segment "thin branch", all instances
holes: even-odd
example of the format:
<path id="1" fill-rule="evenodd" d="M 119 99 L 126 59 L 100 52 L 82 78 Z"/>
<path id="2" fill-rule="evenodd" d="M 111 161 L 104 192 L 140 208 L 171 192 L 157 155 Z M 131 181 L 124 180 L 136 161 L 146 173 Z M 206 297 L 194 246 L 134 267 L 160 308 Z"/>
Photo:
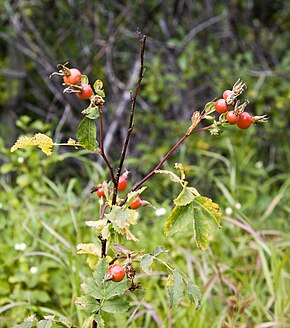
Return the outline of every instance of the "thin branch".
<path id="1" fill-rule="evenodd" d="M 136 191 L 140 186 L 141 188 L 142 184 L 154 175 L 156 174 L 156 171 L 160 169 L 160 168 L 164 163 L 180 145 L 191 135 L 203 131 L 211 129 L 214 126 L 212 125 L 208 125 L 210 126 L 203 127 L 196 130 L 194 130 L 189 134 L 187 131 L 183 136 L 169 151 L 163 158 L 155 168 L 145 176 L 142 180 L 135 184 L 131 190 L 132 191 Z M 126 197 L 119 205 L 121 206 L 127 201 L 128 197 Z"/>
<path id="2" fill-rule="evenodd" d="M 146 36 L 141 34 L 139 31 L 140 45 L 140 64 L 139 77 L 135 90 L 133 97 L 131 94 L 131 111 L 130 115 L 129 124 L 126 137 L 123 144 L 120 160 L 115 181 L 114 182 L 114 189 L 112 202 L 113 206 L 116 202 L 117 196 L 117 188 L 119 179 L 125 158 L 131 134 L 133 129 L 134 123 L 134 115 L 136 103 L 136 101 L 140 88 L 142 80 L 144 76 L 144 54 L 145 50 Z"/>

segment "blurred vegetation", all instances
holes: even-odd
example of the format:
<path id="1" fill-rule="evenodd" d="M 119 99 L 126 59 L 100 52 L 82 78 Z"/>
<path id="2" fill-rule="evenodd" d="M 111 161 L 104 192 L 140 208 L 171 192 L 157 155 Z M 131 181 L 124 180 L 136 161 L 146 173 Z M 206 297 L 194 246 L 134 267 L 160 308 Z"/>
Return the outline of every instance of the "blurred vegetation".
<path id="1" fill-rule="evenodd" d="M 188 300 L 176 311 L 169 309 L 162 268 L 157 266 L 152 277 L 139 276 L 144 289 L 131 296 L 133 309 L 129 314 L 107 318 L 109 328 L 122 324 L 127 327 L 271 327 L 286 327 L 289 323 L 290 285 L 289 278 L 290 154 L 289 150 L 290 56 L 289 41 L 290 19 L 290 1 L 210 1 L 144 0 L 132 1 L 27 1 L 0 0 L 0 23 L 0 119 L 0 228 L 0 327 L 11 327 L 30 314 L 63 316 L 79 327 L 85 317 L 74 305 L 74 298 L 80 294 L 80 282 L 90 273 L 84 257 L 76 254 L 76 243 L 98 241 L 83 222 L 95 216 L 97 209 L 95 196 L 89 196 L 89 188 L 107 178 L 107 171 L 101 160 L 82 151 L 59 148 L 50 159 L 33 148 L 10 153 L 9 148 L 20 134 L 46 133 L 59 142 L 74 137 L 85 104 L 71 95 L 63 95 L 59 78 L 47 79 L 59 63 L 70 62 L 71 67 L 78 67 L 93 80 L 99 78 L 104 81 L 107 98 L 104 110 L 105 146 L 111 161 L 117 161 L 123 138 L 126 134 L 129 109 L 129 90 L 134 89 L 139 61 L 137 27 L 148 37 L 145 58 L 146 71 L 139 97 L 134 129 L 125 166 L 130 170 L 132 184 L 146 174 L 186 130 L 193 110 L 201 109 L 206 102 L 220 96 L 223 90 L 230 88 L 239 77 L 246 82 L 248 89 L 245 96 L 250 100 L 249 111 L 257 115 L 268 113 L 269 123 L 242 132 L 231 126 L 220 138 L 201 133 L 189 139 L 163 167 L 172 168 L 174 162 L 182 162 L 193 185 L 203 194 L 213 198 L 225 213 L 221 231 L 214 232 L 209 252 L 199 253 L 190 235 L 173 240 L 165 238 L 162 232 L 165 216 L 157 216 L 152 208 L 141 209 L 141 221 L 135 232 L 140 241 L 135 247 L 150 252 L 157 245 L 163 245 L 170 251 L 166 255 L 201 286 L 204 298 L 201 310 L 194 313 Z M 158 176 L 147 182 L 148 190 L 143 196 L 157 208 L 165 208 L 168 214 L 177 192 L 166 178 Z"/>

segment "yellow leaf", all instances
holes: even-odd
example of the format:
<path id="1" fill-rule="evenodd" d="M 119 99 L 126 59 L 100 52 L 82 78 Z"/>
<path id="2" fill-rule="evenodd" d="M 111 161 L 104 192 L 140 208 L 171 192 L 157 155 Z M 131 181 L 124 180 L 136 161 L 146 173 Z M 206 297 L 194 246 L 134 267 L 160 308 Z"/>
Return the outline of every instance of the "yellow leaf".
<path id="1" fill-rule="evenodd" d="M 38 133 L 33 136 L 34 137 L 29 137 L 23 136 L 25 137 L 20 137 L 15 144 L 11 147 L 10 151 L 13 152 L 18 149 L 24 148 L 30 146 L 38 146 L 46 155 L 50 155 L 52 154 L 53 140 L 49 137 L 43 134 L 39 133 Z"/>

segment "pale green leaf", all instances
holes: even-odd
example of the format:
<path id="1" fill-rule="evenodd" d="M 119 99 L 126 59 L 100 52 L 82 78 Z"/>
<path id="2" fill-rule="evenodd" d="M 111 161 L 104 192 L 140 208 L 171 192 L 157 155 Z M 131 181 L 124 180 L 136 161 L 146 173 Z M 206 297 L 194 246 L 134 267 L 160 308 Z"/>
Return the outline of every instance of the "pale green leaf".
<path id="1" fill-rule="evenodd" d="M 209 102 L 205 105 L 204 110 L 205 114 L 208 115 L 209 115 L 215 111 L 215 102 L 211 101 L 213 102 Z"/>
<path id="2" fill-rule="evenodd" d="M 93 276 L 95 280 L 96 284 L 100 285 L 101 284 L 102 284 L 104 277 L 107 272 L 109 266 L 105 258 L 101 258 L 94 272 L 93 271 Z"/>
<path id="3" fill-rule="evenodd" d="M 186 289 L 188 294 L 191 301 L 195 303 L 195 309 L 198 310 L 200 306 L 202 298 L 202 296 L 199 288 L 197 285 L 193 284 L 191 280 L 187 277 L 187 279 L 184 279 L 184 280 L 186 284 L 187 289 Z"/>
<path id="4" fill-rule="evenodd" d="M 123 313 L 128 311 L 129 307 L 129 305 L 127 301 L 123 298 L 118 298 L 114 299 L 106 300 L 102 305 L 101 310 L 111 313 Z"/>
<path id="5" fill-rule="evenodd" d="M 162 246 L 156 246 L 153 253 L 155 257 L 156 256 L 157 256 L 163 253 L 167 252 L 169 251 L 165 250 Z"/>
<path id="6" fill-rule="evenodd" d="M 79 125 L 77 133 L 78 137 L 78 141 L 82 147 L 94 152 L 98 146 L 97 140 L 96 139 L 97 135 L 96 137 L 97 132 L 95 122 L 89 118 L 85 117 L 81 122 Z"/>
<path id="7" fill-rule="evenodd" d="M 148 254 L 144 254 L 141 258 L 140 263 L 140 267 L 146 274 L 151 275 L 152 271 L 151 266 L 153 263 L 153 259 L 154 259 L 152 255 Z"/>
<path id="8" fill-rule="evenodd" d="M 76 305 L 87 312 L 89 314 L 95 313 L 95 312 L 99 311 L 100 307 L 100 304 L 94 297 L 87 295 L 86 296 L 82 296 L 77 298 L 75 302 Z"/>
<path id="9" fill-rule="evenodd" d="M 101 287 L 97 285 L 96 281 L 92 277 L 88 277 L 81 285 L 81 287 L 85 294 L 86 294 L 95 298 L 96 299 L 100 299 L 104 297 L 104 290 L 102 286 Z M 102 280 L 104 277 L 103 275 Z"/>
<path id="10" fill-rule="evenodd" d="M 89 84 L 89 80 L 87 76 L 86 75 L 82 75 L 81 80 L 82 83 Z"/>
<path id="11" fill-rule="evenodd" d="M 219 205 L 215 203 L 209 198 L 201 196 L 196 196 L 193 202 L 195 206 L 197 205 L 201 210 L 205 216 L 210 218 L 213 219 L 217 226 L 220 227 L 220 221 L 222 213 L 220 211 Z"/>
<path id="12" fill-rule="evenodd" d="M 90 104 L 90 106 L 83 110 L 82 113 L 83 114 L 88 118 L 92 120 L 97 119 L 99 116 L 99 110 L 97 106 L 91 106 Z"/>
<path id="13" fill-rule="evenodd" d="M 105 322 L 101 315 L 99 313 L 94 316 L 94 320 L 96 321 L 97 325 L 98 328 L 105 328 Z"/>
<path id="14" fill-rule="evenodd" d="M 52 323 L 53 324 L 51 320 L 41 320 L 37 323 L 36 327 L 39 328 L 48 328 L 52 327 Z"/>
<path id="15" fill-rule="evenodd" d="M 39 133 L 37 133 L 32 137 L 28 137 L 24 136 L 19 138 L 16 142 L 11 148 L 10 151 L 13 152 L 18 149 L 24 148 L 30 146 L 38 146 L 46 155 L 50 155 L 52 154 L 53 140 L 49 137 L 43 134 Z"/>
<path id="16" fill-rule="evenodd" d="M 174 182 L 181 183 L 179 184 L 183 185 L 184 181 L 181 179 L 174 173 L 170 171 L 166 170 L 155 170 L 157 171 L 153 171 L 156 173 L 169 175 L 170 179 Z"/>
<path id="17" fill-rule="evenodd" d="M 194 218 L 194 208 L 191 203 L 185 206 L 176 206 L 173 210 L 165 223 L 164 228 L 164 232 L 166 236 L 170 236 L 178 232 L 185 231 L 187 231 L 189 226 Z"/>
<path id="18" fill-rule="evenodd" d="M 208 245 L 209 226 L 204 215 L 200 209 L 195 208 L 194 211 L 195 211 L 195 215 L 193 223 L 194 233 L 195 231 L 195 237 L 196 243 L 198 248 L 203 251 L 207 249 Z"/>
<path id="19" fill-rule="evenodd" d="M 108 282 L 104 283 L 105 292 L 104 293 L 104 298 L 109 299 L 114 297 L 117 296 L 123 295 L 127 289 L 128 288 L 127 283 L 127 279 L 125 279 L 120 282 L 117 283 L 113 282 Z"/>
<path id="20" fill-rule="evenodd" d="M 181 192 L 175 200 L 173 201 L 175 205 L 184 206 L 191 203 L 194 199 L 195 197 L 192 192 L 189 188 L 185 186 Z"/>
<path id="21" fill-rule="evenodd" d="M 168 293 L 169 291 L 170 305 L 171 307 L 176 308 L 184 296 L 184 286 L 183 282 L 182 277 L 178 271 L 174 269 L 173 274 L 168 277 L 167 283 Z"/>
<path id="22" fill-rule="evenodd" d="M 94 243 L 91 243 L 87 244 L 78 244 L 77 247 L 77 254 L 89 254 L 94 255 L 100 257 L 101 257 L 101 245 L 98 243 L 92 244 Z"/>

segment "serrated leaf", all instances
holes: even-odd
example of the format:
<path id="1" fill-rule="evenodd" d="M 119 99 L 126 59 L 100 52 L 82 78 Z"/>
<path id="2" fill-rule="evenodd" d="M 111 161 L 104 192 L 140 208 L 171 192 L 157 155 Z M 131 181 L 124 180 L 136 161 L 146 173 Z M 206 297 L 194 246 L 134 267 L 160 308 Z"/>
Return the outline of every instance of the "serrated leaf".
<path id="1" fill-rule="evenodd" d="M 94 152 L 98 146 L 97 139 L 96 141 L 96 136 L 97 132 L 95 122 L 89 118 L 85 117 L 81 122 L 79 125 L 77 133 L 78 137 L 78 141 L 82 147 Z"/>
<path id="2" fill-rule="evenodd" d="M 37 133 L 32 137 L 28 137 L 24 136 L 19 138 L 16 142 L 11 148 L 10 151 L 13 152 L 18 149 L 24 148 L 30 146 L 36 146 L 38 147 L 48 156 L 52 154 L 53 140 L 49 137 L 43 134 L 39 133 Z"/>
<path id="3" fill-rule="evenodd" d="M 77 247 L 77 254 L 89 254 L 94 255 L 100 257 L 101 257 L 101 246 L 98 244 L 88 243 L 90 244 L 78 244 Z"/>
<path id="4" fill-rule="evenodd" d="M 191 203 L 185 206 L 176 206 L 173 210 L 165 223 L 164 228 L 164 232 L 166 236 L 171 236 L 176 233 L 179 232 L 188 230 L 188 227 L 191 223 L 194 217 L 194 208 Z"/>
<path id="5" fill-rule="evenodd" d="M 94 297 L 87 295 L 86 296 L 82 296 L 77 298 L 75 302 L 76 305 L 87 312 L 89 314 L 95 313 L 95 312 L 99 311 L 100 307 L 100 304 Z"/>
<path id="6" fill-rule="evenodd" d="M 147 188 L 148 187 L 143 187 L 138 190 L 133 192 L 129 192 L 127 196 L 126 207 L 124 208 L 128 208 L 131 203 L 133 202 L 136 197 L 140 196 L 142 192 L 144 192 Z"/>
<path id="7" fill-rule="evenodd" d="M 52 327 L 52 323 L 53 324 L 51 320 L 41 320 L 37 323 L 36 327 L 39 328 L 48 328 Z"/>
<path id="8" fill-rule="evenodd" d="M 100 314 L 96 314 L 94 317 L 95 322 L 96 320 L 97 326 L 99 328 L 105 328 L 105 322 L 101 315 Z"/>
<path id="9" fill-rule="evenodd" d="M 176 199 L 173 200 L 173 201 L 175 205 L 184 206 L 191 203 L 194 199 L 195 197 L 192 193 L 192 192 L 189 188 L 185 186 L 181 192 Z"/>
<path id="10" fill-rule="evenodd" d="M 88 118 L 92 120 L 97 119 L 99 116 L 99 110 L 97 106 L 90 106 L 88 107 L 82 111 L 82 115 L 83 114 Z"/>
<path id="11" fill-rule="evenodd" d="M 124 209 L 118 206 L 113 205 L 110 213 L 104 215 L 106 216 L 108 220 L 110 220 L 115 231 L 121 234 L 124 233 L 124 229 L 129 227 L 128 226 L 131 224 L 137 224 L 138 212 L 135 211 L 130 209 Z"/>
<path id="12" fill-rule="evenodd" d="M 193 222 L 193 228 L 195 233 L 195 237 L 196 243 L 198 248 L 203 251 L 207 249 L 208 245 L 209 226 L 207 222 L 206 223 L 206 218 L 200 209 L 195 208 L 194 210 L 195 214 Z"/>
<path id="13" fill-rule="evenodd" d="M 202 211 L 205 216 L 210 218 L 213 219 L 217 226 L 220 228 L 220 221 L 222 213 L 220 211 L 219 205 L 215 203 L 209 198 L 201 196 L 196 196 L 193 202 L 193 203 L 199 207 Z"/>
<path id="14" fill-rule="evenodd" d="M 109 266 L 106 260 L 107 259 L 101 258 L 98 265 L 93 273 L 93 278 L 94 276 L 95 281 L 98 285 L 102 284 L 102 282 L 104 277 L 107 272 Z"/>
<path id="15" fill-rule="evenodd" d="M 185 280 L 184 280 L 186 284 L 187 288 L 187 292 L 191 301 L 195 303 L 195 309 L 198 310 L 200 306 L 202 298 L 202 296 L 199 287 L 191 282 L 189 278 Z"/>
<path id="16" fill-rule="evenodd" d="M 100 299 L 104 298 L 104 290 L 103 286 L 100 287 L 92 277 L 88 277 L 81 285 L 81 287 L 85 294 L 93 297 L 96 299 Z M 104 276 L 103 274 L 103 276 L 102 279 Z"/>
<path id="17" fill-rule="evenodd" d="M 105 289 L 104 298 L 109 299 L 118 296 L 122 295 L 126 292 L 127 288 L 127 279 L 125 279 L 120 282 L 117 283 L 113 282 L 106 282 L 104 285 Z"/>
<path id="18" fill-rule="evenodd" d="M 127 312 L 129 308 L 129 304 L 128 303 L 125 299 L 121 298 L 118 298 L 114 299 L 106 300 L 102 305 L 101 310 L 111 313 L 122 313 Z"/>
<path id="19" fill-rule="evenodd" d="M 85 222 L 88 227 L 92 227 L 97 229 L 97 231 L 99 231 L 103 229 L 108 222 L 108 220 L 106 219 L 99 219 L 101 220 L 93 221 L 87 221 Z"/>
<path id="20" fill-rule="evenodd" d="M 163 253 L 167 252 L 169 251 L 165 250 L 162 246 L 156 246 L 153 253 L 155 257 L 156 256 L 157 256 Z"/>
<path id="21" fill-rule="evenodd" d="M 171 307 L 176 308 L 184 296 L 184 286 L 183 282 L 182 277 L 178 271 L 174 269 L 172 273 L 173 274 L 169 276 L 167 283 L 168 293 L 169 291 L 170 305 Z"/>
<path id="22" fill-rule="evenodd" d="M 151 266 L 153 263 L 153 259 L 154 259 L 152 255 L 148 254 L 144 254 L 141 258 L 140 263 L 140 267 L 146 274 L 151 275 L 152 271 Z"/>

